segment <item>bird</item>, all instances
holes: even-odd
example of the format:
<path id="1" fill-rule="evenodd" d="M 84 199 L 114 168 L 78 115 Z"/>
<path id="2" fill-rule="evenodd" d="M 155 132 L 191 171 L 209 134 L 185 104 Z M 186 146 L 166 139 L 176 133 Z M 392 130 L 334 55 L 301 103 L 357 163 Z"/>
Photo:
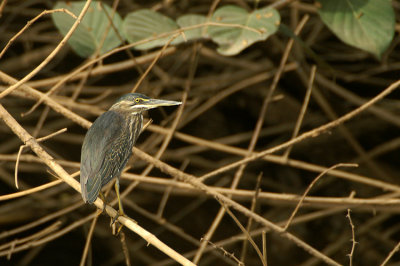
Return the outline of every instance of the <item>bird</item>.
<path id="1" fill-rule="evenodd" d="M 113 179 L 116 178 L 115 189 L 117 196 L 119 208 L 118 215 L 114 218 L 113 223 L 118 216 L 124 215 L 123 209 L 120 198 L 119 187 L 119 181 L 121 173 L 125 167 L 131 155 L 133 147 L 141 132 L 143 125 L 143 112 L 147 110 L 163 106 L 169 106 L 180 105 L 181 102 L 168 100 L 154 99 L 139 93 L 128 93 L 119 98 L 108 110 L 97 118 L 87 132 L 83 142 L 81 151 L 80 180 L 82 196 L 85 203 L 93 204 L 99 195 L 103 202 L 106 202 L 100 190 Z"/>

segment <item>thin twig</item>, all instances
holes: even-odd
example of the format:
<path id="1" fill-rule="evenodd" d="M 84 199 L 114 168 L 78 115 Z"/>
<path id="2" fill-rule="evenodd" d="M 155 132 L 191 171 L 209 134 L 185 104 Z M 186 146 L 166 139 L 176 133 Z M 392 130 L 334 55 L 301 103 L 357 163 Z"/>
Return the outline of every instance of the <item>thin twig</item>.
<path id="1" fill-rule="evenodd" d="M 297 205 L 294 211 L 293 211 L 284 228 L 284 230 L 287 230 L 290 225 L 290 224 L 294 217 L 297 213 L 303 202 L 306 196 L 316 183 L 320 179 L 331 170 L 332 170 L 339 167 L 358 167 L 358 165 L 356 164 L 351 164 L 339 163 L 327 169 L 317 176 L 310 184 L 305 191 L 303 195 Z"/>
<path id="2" fill-rule="evenodd" d="M 312 90 L 313 84 L 315 77 L 316 69 L 317 69 L 315 65 L 313 65 L 310 72 L 309 85 L 308 83 L 306 94 L 304 98 L 303 104 L 300 111 L 295 127 L 292 134 L 292 138 L 298 137 L 298 133 L 302 124 L 303 119 L 307 109 Z M 289 146 L 285 151 L 283 155 L 283 158 L 287 159 L 293 147 L 294 146 Z"/>
<path id="3" fill-rule="evenodd" d="M 127 266 L 130 266 L 131 264 L 130 259 L 128 246 L 127 246 L 125 237 L 125 233 L 121 231 L 119 234 L 120 236 L 120 240 L 122 247 L 123 253 L 125 258 L 125 262 Z"/>
<path id="4" fill-rule="evenodd" d="M 76 20 L 67 33 L 54 50 L 47 56 L 45 60 L 41 63 L 33 70 L 23 78 L 2 92 L 0 94 L 0 98 L 3 98 L 14 90 L 18 88 L 27 81 L 31 79 L 34 76 L 41 70 L 50 62 L 66 43 L 78 26 L 89 7 L 91 3 L 91 0 L 87 0 L 79 15 Z"/>
<path id="5" fill-rule="evenodd" d="M 66 9 L 62 8 L 61 9 L 47 10 L 42 11 L 41 13 L 31 20 L 29 20 L 25 26 L 16 34 L 9 40 L 7 44 L 0 53 L 0 60 L 4 54 L 7 50 L 18 37 L 35 22 L 40 18 L 45 15 L 54 13 L 58 12 L 62 12 L 67 14 L 71 16 L 72 18 L 77 19 L 77 18 L 73 13 Z M 0 94 L 0 98 L 5 96 L 1 96 Z M 3 0 L 3 2 L 2 5 L 4 2 Z"/>
<path id="6" fill-rule="evenodd" d="M 384 261 L 379 265 L 381 266 L 385 266 L 393 256 L 393 255 L 400 250 L 400 242 L 397 243 L 397 244 L 391 251 L 387 256 Z"/>
<path id="7" fill-rule="evenodd" d="M 376 96 L 361 106 L 337 119 L 308 132 L 306 132 L 295 138 L 282 144 L 278 145 L 274 147 L 258 153 L 236 162 L 225 166 L 218 169 L 201 177 L 200 179 L 204 180 L 210 177 L 224 172 L 239 166 L 263 157 L 267 155 L 283 149 L 292 145 L 300 142 L 308 138 L 315 137 L 322 133 L 343 123 L 351 119 L 367 109 L 377 102 L 385 97 L 396 89 L 397 89 L 400 84 L 400 80 L 393 83 L 380 93 Z"/>
<path id="8" fill-rule="evenodd" d="M 80 266 L 85 266 L 86 264 L 88 254 L 90 246 L 91 241 L 95 227 L 97 223 L 98 218 L 102 211 L 101 210 L 97 210 L 95 213 L 94 219 L 92 221 L 87 235 L 86 238 L 85 244 L 81 259 L 80 264 Z"/>
<path id="9" fill-rule="evenodd" d="M 54 160 L 38 143 L 25 129 L 21 127 L 18 123 L 7 111 L 0 103 L 0 116 L 3 120 L 17 136 L 35 152 L 43 161 L 49 167 L 63 180 L 69 185 L 77 191 L 81 192 L 80 184 L 74 179 L 58 164 Z M 139 226 L 136 222 L 125 216 L 119 216 L 117 221 L 126 227 L 135 232 L 147 241 L 178 262 L 185 265 L 193 265 L 190 261 L 185 258 L 165 244 L 153 235 Z M 107 205 L 105 209 L 108 215 L 115 218 L 117 215 L 117 211 L 113 208 Z M 102 200 L 98 198 L 94 203 L 100 210 L 104 208 Z"/>
<path id="10" fill-rule="evenodd" d="M 206 242 L 212 246 L 212 247 L 216 249 L 221 250 L 224 255 L 234 260 L 238 265 L 243 266 L 244 266 L 244 263 L 240 261 L 240 260 L 236 258 L 234 254 L 227 251 L 221 246 L 219 246 L 210 241 L 203 238 L 201 238 L 201 241 L 208 241 Z"/>
<path id="11" fill-rule="evenodd" d="M 355 228 L 351 218 L 350 212 L 352 211 L 349 209 L 347 209 L 347 213 L 346 217 L 348 218 L 350 226 L 351 226 L 352 238 L 351 240 L 352 244 L 351 252 L 348 254 L 349 258 L 349 265 L 352 266 L 353 264 L 353 257 L 355 249 L 355 247 L 357 243 L 355 239 Z"/>
<path id="12" fill-rule="evenodd" d="M 257 204 L 257 200 L 260 192 L 260 186 L 263 173 L 261 172 L 257 178 L 257 181 L 254 194 L 254 198 L 253 196 L 251 203 L 251 208 L 249 209 L 253 212 L 254 212 Z M 246 240 L 244 240 L 242 246 L 241 257 L 241 261 L 245 261 L 245 259 L 247 251 L 247 247 L 248 241 Z M 247 223 L 246 230 L 248 232 L 252 231 L 251 230 L 253 220 L 250 218 L 249 218 Z M 266 265 L 266 261 L 264 259 L 264 261 Z"/>
<path id="13" fill-rule="evenodd" d="M 225 209 L 228 214 L 229 214 L 236 224 L 246 236 L 247 239 L 251 244 L 255 250 L 261 261 L 264 266 L 266 266 L 266 261 L 265 263 L 263 255 L 256 244 L 252 238 L 249 233 L 239 221 L 229 208 L 224 204 L 222 202 L 222 205 Z"/>
<path id="14" fill-rule="evenodd" d="M 17 156 L 15 168 L 14 174 L 15 180 L 15 185 L 17 189 L 19 189 L 18 182 L 18 175 L 19 163 L 19 159 L 21 155 L 23 150 L 26 146 L 27 145 L 21 145 L 17 154 Z M 55 136 L 65 132 L 68 130 L 65 128 L 64 128 L 47 136 L 37 139 L 38 142 L 44 141 Z"/>

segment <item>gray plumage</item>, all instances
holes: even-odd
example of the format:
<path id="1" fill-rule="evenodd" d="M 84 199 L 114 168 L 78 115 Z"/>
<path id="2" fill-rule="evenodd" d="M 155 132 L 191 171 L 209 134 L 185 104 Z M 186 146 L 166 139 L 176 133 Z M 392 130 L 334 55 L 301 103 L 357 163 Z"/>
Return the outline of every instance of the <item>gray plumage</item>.
<path id="1" fill-rule="evenodd" d="M 131 154 L 132 149 L 140 133 L 142 126 L 143 115 L 139 114 L 129 117 L 129 125 L 125 123 L 123 115 L 114 111 L 107 111 L 97 119 L 87 133 L 82 147 L 81 162 L 81 181 L 82 195 L 85 202 L 93 203 L 96 199 L 99 193 L 101 188 L 110 182 L 114 177 L 118 178 L 126 164 Z M 137 123 L 136 130 L 132 130 L 132 125 Z M 129 131 L 133 132 L 133 136 L 129 138 Z M 110 125 L 115 123 L 115 127 Z"/>
<path id="2" fill-rule="evenodd" d="M 117 185 L 119 188 L 119 177 L 127 162 L 131 154 L 134 145 L 141 132 L 143 124 L 143 111 L 160 106 L 178 105 L 180 102 L 152 99 L 142 94 L 135 93 L 131 93 L 123 96 L 106 112 L 96 119 L 86 134 L 82 147 L 81 155 L 80 180 L 83 200 L 89 203 L 93 203 L 99 194 L 102 187 L 109 183 L 113 178 L 117 178 Z"/>

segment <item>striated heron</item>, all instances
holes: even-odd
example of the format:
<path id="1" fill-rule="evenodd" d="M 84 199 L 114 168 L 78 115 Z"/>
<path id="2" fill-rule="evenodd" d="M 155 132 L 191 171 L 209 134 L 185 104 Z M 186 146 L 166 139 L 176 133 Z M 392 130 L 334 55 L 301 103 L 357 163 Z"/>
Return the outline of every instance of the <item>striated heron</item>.
<path id="1" fill-rule="evenodd" d="M 118 200 L 119 208 L 119 216 L 124 214 L 120 198 L 119 189 L 119 177 L 129 158 L 132 152 L 132 149 L 142 129 L 143 123 L 143 112 L 150 109 L 162 106 L 180 105 L 182 102 L 154 99 L 150 98 L 142 94 L 136 93 L 130 93 L 121 97 L 109 110 L 98 117 L 89 129 L 84 139 L 81 153 L 80 180 L 83 200 L 87 203 L 92 204 L 99 195 L 104 199 L 100 191 L 102 187 L 109 183 L 114 178 L 116 178 L 115 188 Z"/>

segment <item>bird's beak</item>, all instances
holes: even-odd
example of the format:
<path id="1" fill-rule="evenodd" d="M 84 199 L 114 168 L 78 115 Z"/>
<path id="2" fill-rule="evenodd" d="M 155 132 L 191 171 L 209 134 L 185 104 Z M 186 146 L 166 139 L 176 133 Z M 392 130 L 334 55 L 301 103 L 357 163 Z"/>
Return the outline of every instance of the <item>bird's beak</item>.
<path id="1" fill-rule="evenodd" d="M 182 103 L 183 102 L 175 101 L 166 100 L 156 99 L 147 99 L 147 100 L 135 106 L 138 107 L 142 107 L 146 110 L 147 110 L 155 108 L 162 106 L 168 106 L 181 105 Z"/>

